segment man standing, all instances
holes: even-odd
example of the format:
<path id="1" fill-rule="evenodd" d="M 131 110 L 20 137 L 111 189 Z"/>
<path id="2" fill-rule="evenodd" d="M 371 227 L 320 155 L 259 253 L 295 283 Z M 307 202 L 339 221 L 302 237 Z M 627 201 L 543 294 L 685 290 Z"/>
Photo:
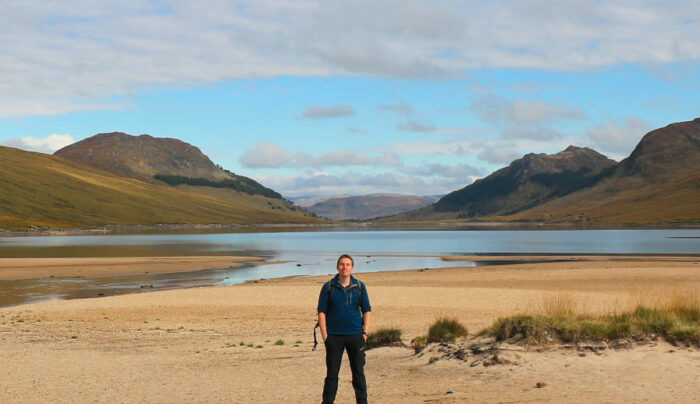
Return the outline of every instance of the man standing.
<path id="1" fill-rule="evenodd" d="M 352 373 L 352 382 L 357 403 L 367 403 L 367 386 L 364 373 L 365 355 L 365 344 L 369 334 L 371 317 L 371 308 L 365 284 L 351 276 L 354 269 L 354 262 L 351 256 L 345 254 L 340 256 L 337 262 L 338 275 L 323 285 L 320 293 L 318 305 L 318 321 L 326 349 L 326 362 L 327 372 L 324 384 L 323 397 L 323 404 L 332 404 L 335 399 L 338 386 L 338 378 L 343 352 L 347 351 L 350 366 Z"/>

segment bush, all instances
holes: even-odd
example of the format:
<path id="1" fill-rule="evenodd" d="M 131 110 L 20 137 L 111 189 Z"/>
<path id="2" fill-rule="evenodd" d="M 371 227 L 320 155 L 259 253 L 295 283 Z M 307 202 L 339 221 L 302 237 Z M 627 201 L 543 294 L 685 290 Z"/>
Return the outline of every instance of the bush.
<path id="1" fill-rule="evenodd" d="M 366 343 L 367 349 L 376 348 L 382 346 L 404 346 L 404 345 L 401 339 L 401 330 L 392 328 L 388 328 L 386 329 L 380 329 L 371 334 L 368 338 Z"/>
<path id="2" fill-rule="evenodd" d="M 440 342 L 454 342 L 457 337 L 462 337 L 467 336 L 467 329 L 455 319 L 442 318 L 437 320 L 430 328 L 427 338 L 427 343 Z"/>

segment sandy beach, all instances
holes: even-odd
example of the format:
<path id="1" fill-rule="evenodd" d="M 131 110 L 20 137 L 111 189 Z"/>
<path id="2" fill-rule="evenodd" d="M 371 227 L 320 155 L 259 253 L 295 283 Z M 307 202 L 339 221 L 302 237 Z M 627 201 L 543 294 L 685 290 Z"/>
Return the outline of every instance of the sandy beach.
<path id="1" fill-rule="evenodd" d="M 245 263 L 263 261 L 258 257 L 228 256 L 179 256 L 174 257 L 116 257 L 84 258 L 0 258 L 0 280 L 36 279 L 52 277 L 96 277 L 162 273 L 169 273 L 186 272 L 207 269 L 216 269 L 237 267 Z"/>
<path id="2" fill-rule="evenodd" d="M 185 289 L 88 299 L 48 302 L 0 309 L 0 402 L 173 402 L 300 403 L 319 402 L 325 368 L 323 345 L 316 353 L 311 351 L 316 302 L 321 285 L 329 276 L 258 281 L 236 286 Z M 499 402 L 665 402 L 688 403 L 700 401 L 700 352 L 659 341 L 634 348 L 584 353 L 571 348 L 553 347 L 540 352 L 512 347 L 510 364 L 470 366 L 470 361 L 440 358 L 430 363 L 431 354 L 415 355 L 412 348 L 388 347 L 368 351 L 367 370 L 371 403 Z M 668 293 L 697 293 L 700 288 L 700 257 L 587 257 L 566 257 L 566 262 L 519 263 L 513 256 L 511 265 L 460 267 L 457 259 L 453 268 L 363 274 L 359 262 L 355 274 L 367 284 L 373 307 L 373 328 L 392 327 L 402 329 L 404 342 L 423 334 L 437 317 L 453 317 L 465 324 L 472 335 L 502 316 L 537 311 L 545 297 L 562 292 L 575 297 L 582 311 L 598 313 L 627 309 L 638 302 Z M 344 361 L 337 403 L 354 403 L 348 368 Z M 91 275 L 97 276 L 107 262 L 95 263 Z M 27 267 L 41 267 L 27 261 Z"/>

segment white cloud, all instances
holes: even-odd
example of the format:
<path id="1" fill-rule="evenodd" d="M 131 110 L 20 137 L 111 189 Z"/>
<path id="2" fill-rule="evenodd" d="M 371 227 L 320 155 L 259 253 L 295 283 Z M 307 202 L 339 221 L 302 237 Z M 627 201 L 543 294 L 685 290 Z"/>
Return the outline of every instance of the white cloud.
<path id="1" fill-rule="evenodd" d="M 558 132 L 550 128 L 530 128 L 519 126 L 512 126 L 503 130 L 502 135 L 505 139 L 512 138 L 528 139 L 542 141 L 557 139 L 563 136 Z"/>
<path id="2" fill-rule="evenodd" d="M 412 106 L 404 102 L 399 102 L 401 103 L 393 104 L 379 105 L 377 108 L 380 110 L 393 112 L 402 115 L 411 115 L 415 112 Z"/>
<path id="3" fill-rule="evenodd" d="M 618 160 L 629 155 L 645 134 L 649 131 L 649 127 L 646 122 L 637 117 L 628 117 L 623 124 L 605 123 L 599 124 L 594 126 L 587 131 L 587 135 L 595 146 L 596 150 L 604 154 L 609 154 L 614 159 Z"/>
<path id="4" fill-rule="evenodd" d="M 239 162 L 244 166 L 251 168 L 273 168 L 283 166 L 289 162 L 291 158 L 291 153 L 290 153 L 273 142 L 265 142 L 257 145 L 247 151 L 239 158 Z"/>
<path id="5" fill-rule="evenodd" d="M 52 134 L 44 138 L 35 138 L 31 137 L 17 138 L 11 138 L 3 141 L 1 145 L 5 146 L 17 148 L 25 150 L 51 154 L 56 151 L 75 142 L 75 141 L 70 134 Z"/>
<path id="6" fill-rule="evenodd" d="M 561 120 L 572 120 L 584 118 L 585 114 L 580 109 L 567 106 L 554 104 L 541 100 L 523 100 L 521 99 L 512 101 L 502 97 L 493 95 L 483 96 L 483 97 L 472 104 L 471 110 L 478 115 L 484 120 L 499 125 L 540 125 L 547 124 Z"/>
<path id="7" fill-rule="evenodd" d="M 329 107 L 321 107 L 311 106 L 307 107 L 306 111 L 300 115 L 300 119 L 308 118 L 309 119 L 324 119 L 340 117 L 351 116 L 355 115 L 355 110 L 353 107 L 344 105 L 336 105 Z"/>
<path id="8" fill-rule="evenodd" d="M 403 171 L 407 174 L 411 175 L 432 176 L 455 178 L 459 178 L 463 179 L 467 178 L 473 180 L 480 177 L 482 174 L 480 169 L 467 164 L 460 164 L 452 166 L 441 164 L 432 164 L 426 163 L 421 166 L 411 167 L 406 167 Z"/>
<path id="9" fill-rule="evenodd" d="M 396 167 L 402 164 L 396 153 L 390 152 L 386 153 L 382 156 L 374 157 L 359 153 L 351 152 L 343 150 L 334 150 L 315 156 L 309 154 L 304 152 L 297 152 L 294 156 L 294 161 L 289 165 L 297 167 L 316 167 L 339 166 L 373 166 Z"/>
<path id="10" fill-rule="evenodd" d="M 287 196 L 314 195 L 331 195 L 346 194 L 361 195 L 373 193 L 395 193 L 419 195 L 443 194 L 465 186 L 474 180 L 470 178 L 456 178 L 444 177 L 430 178 L 404 175 L 397 173 L 364 174 L 355 172 L 348 172 L 340 174 L 332 174 L 316 171 L 309 171 L 297 176 L 253 176 L 253 178 Z"/>
<path id="11" fill-rule="evenodd" d="M 429 124 L 425 124 L 412 120 L 407 120 L 406 122 L 400 123 L 397 126 L 398 129 L 403 131 L 410 132 L 432 134 L 455 135 L 467 133 L 472 131 L 471 129 L 463 128 L 442 128 Z"/>
<path id="12" fill-rule="evenodd" d="M 388 152 L 378 156 L 370 156 L 365 154 L 342 150 L 334 150 L 315 156 L 299 150 L 293 154 L 272 142 L 265 142 L 257 145 L 243 154 L 239 160 L 241 164 L 249 168 L 312 167 L 345 166 L 366 166 L 389 167 L 398 167 L 402 165 L 400 158 L 395 152 Z"/>
<path id="13" fill-rule="evenodd" d="M 157 87 L 173 87 L 257 77 L 365 75 L 380 77 L 413 77 L 426 78 L 457 75 L 470 68 L 514 68 L 580 71 L 635 64 L 663 69 L 664 64 L 697 61 L 700 57 L 699 1 L 688 0 L 668 2 L 611 0 L 602 2 L 542 0 L 484 1 L 358 0 L 334 1 L 312 0 L 250 0 L 197 3 L 181 0 L 164 3 L 141 0 L 103 2 L 25 0 L 4 5 L 0 18 L 0 106 L 3 116 L 39 115 L 113 106 L 112 97 L 130 95 Z M 524 111 L 525 116 L 532 116 L 532 111 Z"/>
<path id="14" fill-rule="evenodd" d="M 523 153 L 517 151 L 517 150 L 509 148 L 504 148 L 498 146 L 490 148 L 487 148 L 480 152 L 478 157 L 483 160 L 493 164 L 506 165 L 518 158 L 522 157 Z"/>
<path id="15" fill-rule="evenodd" d="M 427 124 L 422 124 L 413 120 L 409 120 L 396 126 L 399 128 L 398 129 L 405 131 L 411 132 L 426 133 L 434 133 L 439 129 L 434 126 Z"/>

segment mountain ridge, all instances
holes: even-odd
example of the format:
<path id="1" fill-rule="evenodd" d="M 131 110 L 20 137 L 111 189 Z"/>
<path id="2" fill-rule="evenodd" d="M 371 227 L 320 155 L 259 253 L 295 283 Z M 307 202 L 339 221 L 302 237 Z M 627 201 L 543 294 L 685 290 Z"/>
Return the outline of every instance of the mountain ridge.
<path id="1" fill-rule="evenodd" d="M 522 161 L 538 156 L 530 153 L 488 176 L 446 196 L 436 203 L 423 209 L 398 215 L 387 220 L 396 221 L 456 220 L 556 223 L 564 222 L 633 223 L 700 223 L 700 153 L 700 117 L 691 121 L 677 122 L 651 131 L 643 136 L 630 155 L 618 163 L 598 166 L 598 173 L 567 170 L 548 174 L 530 172 L 521 176 L 524 167 L 534 167 Z M 492 192 L 512 192 L 525 177 L 540 183 L 553 185 L 550 199 L 533 200 L 533 204 L 514 211 L 492 209 L 486 212 L 468 212 L 463 208 L 474 201 L 457 199 L 457 209 L 445 203 L 468 190 L 477 198 L 484 195 L 491 197 L 481 184 L 488 179 L 500 179 L 501 183 L 492 181 Z M 567 152 L 581 153 L 589 148 L 570 147 L 554 156 Z"/>
<path id="2" fill-rule="evenodd" d="M 175 138 L 158 138 L 145 134 L 135 136 L 120 132 L 110 132 L 97 134 L 65 147 L 55 152 L 53 155 L 117 174 L 122 177 L 134 178 L 151 183 L 164 182 L 174 186 L 185 184 L 193 186 L 205 186 L 231 189 L 252 194 L 259 194 L 275 198 L 282 198 L 280 194 L 247 177 L 232 173 L 213 163 L 198 147 Z"/>
<path id="3" fill-rule="evenodd" d="M 523 210 L 547 200 L 576 190 L 595 180 L 616 162 L 589 148 L 571 146 L 555 154 L 529 153 L 489 175 L 459 190 L 451 192 L 429 207 L 432 211 L 443 213 L 455 212 L 459 218 L 494 215 L 507 215 Z"/>

